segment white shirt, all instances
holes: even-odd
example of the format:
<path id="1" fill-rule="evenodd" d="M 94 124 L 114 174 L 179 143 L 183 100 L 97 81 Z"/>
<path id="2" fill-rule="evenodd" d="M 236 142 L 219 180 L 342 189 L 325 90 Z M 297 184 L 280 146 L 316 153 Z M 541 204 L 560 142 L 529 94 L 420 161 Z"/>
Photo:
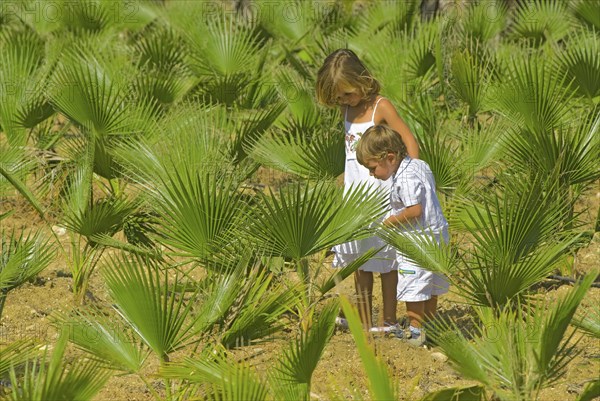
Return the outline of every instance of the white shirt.
<path id="1" fill-rule="evenodd" d="M 418 234 L 428 233 L 439 237 L 440 233 L 446 242 L 448 239 L 448 223 L 443 215 L 441 207 L 435 191 L 435 180 L 429 165 L 424 161 L 417 159 L 412 159 L 408 156 L 402 160 L 398 169 L 392 177 L 390 196 L 391 215 L 396 215 L 409 206 L 421 204 L 422 213 L 418 220 L 412 226 L 404 225 L 399 228 L 403 231 Z"/>

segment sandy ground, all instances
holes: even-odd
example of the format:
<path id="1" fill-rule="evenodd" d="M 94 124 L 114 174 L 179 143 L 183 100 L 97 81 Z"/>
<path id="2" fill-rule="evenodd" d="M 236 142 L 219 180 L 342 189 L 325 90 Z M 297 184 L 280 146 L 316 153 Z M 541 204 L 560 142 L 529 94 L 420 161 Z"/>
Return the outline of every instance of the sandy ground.
<path id="1" fill-rule="evenodd" d="M 51 314 L 62 311 L 69 311 L 72 307 L 71 279 L 68 275 L 68 267 L 58 258 L 33 281 L 9 293 L 0 327 L 0 343 L 5 344 L 20 338 L 35 338 L 44 343 L 52 344 L 57 338 L 57 332 L 50 324 Z M 375 338 L 377 353 L 386 361 L 391 376 L 398 386 L 401 400 L 415 400 L 429 392 L 447 387 L 472 385 L 476 383 L 464 379 L 454 371 L 447 361 L 442 360 L 437 349 L 414 349 L 399 340 L 388 338 Z M 328 399 L 333 391 L 350 396 L 350 389 L 356 388 L 368 399 L 366 376 L 350 332 L 337 331 L 326 348 L 314 374 L 312 391 L 314 399 Z M 600 376 L 600 342 L 589 337 L 584 337 L 577 347 L 582 352 L 568 367 L 566 374 L 558 384 L 551 388 L 543 390 L 539 400 L 548 401 L 574 400 L 588 381 Z M 95 399 L 100 400 L 151 400 L 151 395 L 146 386 L 139 378 L 132 376 L 114 376 Z M 260 370 L 266 370 L 292 335 L 283 333 L 266 342 L 235 351 L 245 357 Z M 0 212 L 10 209 L 16 209 L 16 213 L 1 222 L 3 230 L 39 227 L 43 224 L 23 203 L 3 202 Z M 590 246 L 580 250 L 575 259 L 575 272 L 582 273 L 600 267 L 600 236 L 597 232 Z M 452 316 L 460 324 L 468 322 L 468 309 L 454 293 L 441 298 L 440 313 Z M 100 276 L 97 271 L 92 278 L 90 288 L 97 302 L 108 304 L 109 298 Z M 540 294 L 551 300 L 571 287 L 566 284 L 540 288 Z M 587 210 L 592 217 L 598 209 L 599 198 L 596 190 L 586 198 L 581 207 Z M 153 374 L 158 366 L 156 361 L 149 360 L 145 370 L 149 382 L 160 390 L 161 383 Z M 584 307 L 600 307 L 600 288 L 593 288 L 584 302 Z M 351 278 L 343 282 L 335 291 L 349 296 L 353 295 L 353 283 Z M 376 284 L 374 305 L 376 317 L 381 303 L 381 295 Z M 399 316 L 404 312 L 404 306 L 399 304 Z"/>

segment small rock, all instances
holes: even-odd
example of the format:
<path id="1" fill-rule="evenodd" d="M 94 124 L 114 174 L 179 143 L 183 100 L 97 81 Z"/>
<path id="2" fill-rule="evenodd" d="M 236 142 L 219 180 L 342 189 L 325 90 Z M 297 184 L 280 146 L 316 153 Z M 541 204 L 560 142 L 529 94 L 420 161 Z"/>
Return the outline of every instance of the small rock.
<path id="1" fill-rule="evenodd" d="M 431 355 L 432 359 L 437 360 L 435 361 L 446 362 L 448 359 L 448 357 L 442 353 L 438 352 L 432 352 Z"/>
<path id="2" fill-rule="evenodd" d="M 56 226 L 52 226 L 52 229 L 54 233 L 58 236 L 62 236 L 66 234 L 66 228 L 58 226 L 54 225 Z"/>

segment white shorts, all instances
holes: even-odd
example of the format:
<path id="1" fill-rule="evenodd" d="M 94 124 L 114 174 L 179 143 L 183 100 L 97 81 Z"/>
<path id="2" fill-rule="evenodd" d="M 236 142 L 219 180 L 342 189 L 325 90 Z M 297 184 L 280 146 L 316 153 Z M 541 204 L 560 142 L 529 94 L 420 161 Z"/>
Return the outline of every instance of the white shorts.
<path id="1" fill-rule="evenodd" d="M 380 252 L 373 257 L 365 262 L 358 270 L 369 272 L 387 273 L 397 269 L 397 262 L 395 254 L 392 254 Z M 358 258 L 361 254 L 339 253 L 335 253 L 332 263 L 332 267 L 337 268 L 344 267 Z"/>
<path id="2" fill-rule="evenodd" d="M 397 298 L 399 301 L 410 302 L 419 302 L 428 300 L 435 296 L 441 295 L 447 293 L 449 288 L 449 284 L 445 276 L 421 268 L 413 262 L 405 259 L 400 255 L 401 262 L 398 266 L 398 275 Z"/>

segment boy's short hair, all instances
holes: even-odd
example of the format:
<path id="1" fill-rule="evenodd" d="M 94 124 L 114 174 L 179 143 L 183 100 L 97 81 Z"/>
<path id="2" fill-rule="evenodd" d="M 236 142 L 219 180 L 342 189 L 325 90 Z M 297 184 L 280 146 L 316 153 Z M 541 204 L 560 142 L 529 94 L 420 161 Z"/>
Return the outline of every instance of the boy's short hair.
<path id="1" fill-rule="evenodd" d="M 364 132 L 357 145 L 356 152 L 357 159 L 361 165 L 365 165 L 371 160 L 379 160 L 385 158 L 389 152 L 395 154 L 401 160 L 407 156 L 407 149 L 399 133 L 386 125 L 376 125 L 369 128 Z"/>
<path id="2" fill-rule="evenodd" d="M 371 74 L 356 54 L 352 51 L 348 49 L 338 49 L 325 58 L 324 62 L 317 75 L 316 86 L 316 96 L 319 103 L 332 107 L 338 104 L 336 96 L 337 89 L 344 90 L 357 90 L 363 100 L 369 99 L 371 96 L 379 94 L 380 88 L 380 84 Z"/>

